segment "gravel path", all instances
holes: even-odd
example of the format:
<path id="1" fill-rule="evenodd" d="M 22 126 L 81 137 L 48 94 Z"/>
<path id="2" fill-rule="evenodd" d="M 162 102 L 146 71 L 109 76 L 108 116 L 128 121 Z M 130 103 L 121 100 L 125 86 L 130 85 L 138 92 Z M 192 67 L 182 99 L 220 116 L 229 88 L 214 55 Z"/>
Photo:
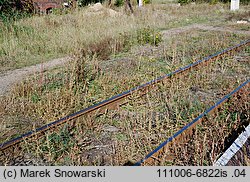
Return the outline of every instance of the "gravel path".
<path id="1" fill-rule="evenodd" d="M 65 58 L 60 58 L 52 60 L 49 62 L 32 66 L 27 67 L 10 71 L 7 72 L 3 74 L 0 74 L 0 96 L 6 94 L 15 83 L 19 82 L 29 75 L 31 75 L 37 72 L 39 72 L 47 70 L 54 67 L 62 65 L 67 62 L 71 60 L 71 58 L 69 57 L 63 57 Z M 234 33 L 241 34 L 250 35 L 250 31 L 244 31 L 234 30 L 230 28 L 218 27 L 209 26 L 200 24 L 195 24 L 187 26 L 178 28 L 169 29 L 169 30 L 162 31 L 164 39 L 172 35 L 175 35 L 193 29 L 198 29 L 214 31 L 221 31 Z"/>

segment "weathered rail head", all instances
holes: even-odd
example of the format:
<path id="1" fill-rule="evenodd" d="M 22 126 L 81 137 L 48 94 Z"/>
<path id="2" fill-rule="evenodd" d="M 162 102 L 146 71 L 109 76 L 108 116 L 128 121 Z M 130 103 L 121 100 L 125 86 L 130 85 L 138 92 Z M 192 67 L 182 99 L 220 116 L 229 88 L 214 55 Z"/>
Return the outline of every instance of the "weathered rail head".
<path id="1" fill-rule="evenodd" d="M 77 112 L 43 126 L 20 136 L 4 143 L 0 144 L 0 155 L 3 154 L 17 153 L 20 147 L 20 143 L 32 138 L 35 140 L 44 135 L 48 131 L 52 131 L 57 129 L 57 127 L 65 123 L 66 123 L 72 127 L 74 127 L 76 121 L 74 119 L 84 115 L 86 117 L 90 117 L 94 115 L 103 113 L 111 109 L 115 109 L 122 105 L 126 103 L 129 96 L 136 94 L 140 96 L 145 95 L 149 90 L 153 89 L 156 84 L 164 82 L 172 78 L 173 76 L 177 77 L 181 77 L 189 71 L 193 69 L 197 69 L 202 66 L 203 67 L 213 61 L 217 60 L 222 57 L 226 55 L 232 55 L 236 52 L 240 50 L 245 46 L 250 45 L 250 39 L 216 53 L 210 56 L 204 58 L 186 66 L 178 69 L 172 73 L 166 74 L 156 79 L 134 88 L 112 97 L 99 103 Z"/>
<path id="2" fill-rule="evenodd" d="M 250 79 L 243 83 L 238 87 L 234 90 L 225 96 L 220 100 L 196 118 L 181 129 L 178 131 L 172 136 L 163 142 L 155 149 L 151 152 L 143 159 L 134 164 L 136 165 L 134 166 L 149 165 L 153 165 L 156 163 L 161 163 L 161 160 L 168 160 L 173 158 L 174 154 L 175 153 L 169 149 L 173 148 L 175 144 L 180 143 L 185 143 L 186 140 L 191 137 L 193 129 L 204 120 L 205 120 L 208 114 L 211 115 L 215 114 L 220 107 L 231 98 L 233 97 L 237 97 L 241 98 L 244 94 L 245 98 L 250 96 Z"/>

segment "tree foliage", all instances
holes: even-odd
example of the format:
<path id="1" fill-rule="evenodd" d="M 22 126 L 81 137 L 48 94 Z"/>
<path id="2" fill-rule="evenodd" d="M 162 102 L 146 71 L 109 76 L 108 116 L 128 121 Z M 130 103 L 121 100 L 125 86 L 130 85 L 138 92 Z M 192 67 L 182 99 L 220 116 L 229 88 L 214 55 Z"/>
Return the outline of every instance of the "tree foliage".
<path id="1" fill-rule="evenodd" d="M 5 20 L 10 19 L 14 19 L 20 17 L 25 16 L 30 13 L 34 12 L 33 0 L 0 0 L 0 19 Z"/>

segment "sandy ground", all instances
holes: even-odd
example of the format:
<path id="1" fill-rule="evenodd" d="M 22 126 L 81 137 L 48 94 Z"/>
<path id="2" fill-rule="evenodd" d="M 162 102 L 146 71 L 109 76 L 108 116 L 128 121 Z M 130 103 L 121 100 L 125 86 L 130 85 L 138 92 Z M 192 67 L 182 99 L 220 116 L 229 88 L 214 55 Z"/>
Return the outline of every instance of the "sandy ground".
<path id="1" fill-rule="evenodd" d="M 6 72 L 7 73 L 0 74 L 0 96 L 6 94 L 11 88 L 14 84 L 19 82 L 23 80 L 25 78 L 30 75 L 48 70 L 57 66 L 61 66 L 72 59 L 69 57 L 63 57 L 65 58 L 60 58 L 52 60 L 46 63 L 40 64 L 10 71 Z M 240 34 L 250 35 L 250 31 L 244 31 L 234 30 L 230 28 L 218 27 L 209 26 L 201 24 L 194 24 L 188 26 L 177 28 L 170 29 L 168 30 L 162 31 L 164 40 L 165 39 L 172 35 L 174 35 L 191 30 L 192 29 L 197 29 L 213 31 L 220 31 L 229 32 L 233 33 Z"/>

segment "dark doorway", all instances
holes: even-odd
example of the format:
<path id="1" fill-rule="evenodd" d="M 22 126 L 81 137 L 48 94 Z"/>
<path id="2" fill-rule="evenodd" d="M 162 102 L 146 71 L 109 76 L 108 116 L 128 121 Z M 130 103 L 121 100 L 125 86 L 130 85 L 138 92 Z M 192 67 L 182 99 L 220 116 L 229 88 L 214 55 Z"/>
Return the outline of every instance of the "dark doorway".
<path id="1" fill-rule="evenodd" d="M 54 8 L 49 7 L 51 8 L 47 8 L 46 10 L 46 14 L 48 14 L 52 13 L 52 9 Z"/>

